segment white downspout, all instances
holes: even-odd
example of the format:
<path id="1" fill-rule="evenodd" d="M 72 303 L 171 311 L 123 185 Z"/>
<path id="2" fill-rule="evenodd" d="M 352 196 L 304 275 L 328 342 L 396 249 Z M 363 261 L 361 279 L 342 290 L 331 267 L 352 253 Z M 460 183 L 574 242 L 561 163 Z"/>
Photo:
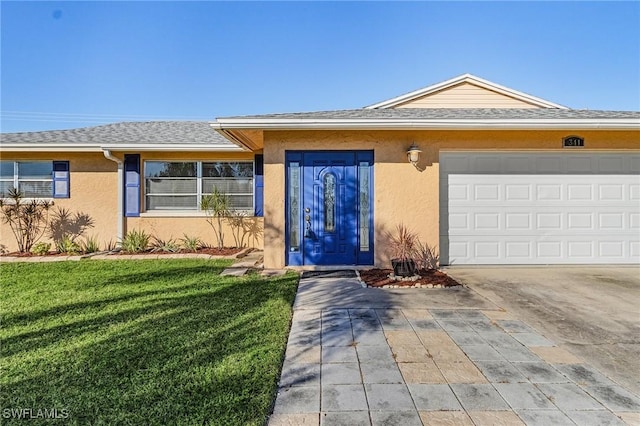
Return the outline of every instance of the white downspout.
<path id="1" fill-rule="evenodd" d="M 109 149 L 103 149 L 103 153 L 106 158 L 117 163 L 117 177 L 118 193 L 117 216 L 117 236 L 118 242 L 122 241 L 123 237 L 124 223 L 124 195 L 123 191 L 124 185 L 124 173 L 123 160 L 120 159 L 112 155 Z"/>

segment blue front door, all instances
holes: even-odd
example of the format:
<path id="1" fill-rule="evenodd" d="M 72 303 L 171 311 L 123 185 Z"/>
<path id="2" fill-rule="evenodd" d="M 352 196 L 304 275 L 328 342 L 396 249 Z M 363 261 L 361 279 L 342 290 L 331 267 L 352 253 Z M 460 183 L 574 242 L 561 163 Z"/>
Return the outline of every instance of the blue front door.
<path id="1" fill-rule="evenodd" d="M 287 152 L 287 260 L 289 265 L 340 265 L 373 264 L 372 232 L 372 205 L 371 201 L 373 153 L 369 151 L 307 151 L 307 152 Z"/>

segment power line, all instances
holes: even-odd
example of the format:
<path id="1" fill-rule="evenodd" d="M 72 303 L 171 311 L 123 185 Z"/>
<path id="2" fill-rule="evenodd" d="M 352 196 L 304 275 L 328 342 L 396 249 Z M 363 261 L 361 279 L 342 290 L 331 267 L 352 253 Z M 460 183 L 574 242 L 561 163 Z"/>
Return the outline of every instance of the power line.
<path id="1" fill-rule="evenodd" d="M 77 122 L 92 122 L 97 123 L 101 122 L 122 121 L 149 120 L 148 121 L 166 120 L 187 121 L 203 121 L 210 120 L 214 117 L 166 116 L 138 115 L 97 114 L 81 113 L 38 112 L 36 111 L 24 111 L 2 110 L 0 116 L 3 120 L 20 121 L 54 121 Z"/>

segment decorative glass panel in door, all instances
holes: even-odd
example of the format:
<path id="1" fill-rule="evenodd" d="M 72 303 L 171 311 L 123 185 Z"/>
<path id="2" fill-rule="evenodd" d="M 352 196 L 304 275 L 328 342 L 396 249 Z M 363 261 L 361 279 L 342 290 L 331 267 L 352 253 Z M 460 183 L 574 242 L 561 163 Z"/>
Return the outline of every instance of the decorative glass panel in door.
<path id="1" fill-rule="evenodd" d="M 304 152 L 287 152 L 287 180 L 287 265 L 338 265 L 371 264 L 373 260 L 370 238 L 372 221 L 370 193 L 373 153 L 369 151 L 306 151 Z M 368 223 L 361 223 L 362 219 Z"/>

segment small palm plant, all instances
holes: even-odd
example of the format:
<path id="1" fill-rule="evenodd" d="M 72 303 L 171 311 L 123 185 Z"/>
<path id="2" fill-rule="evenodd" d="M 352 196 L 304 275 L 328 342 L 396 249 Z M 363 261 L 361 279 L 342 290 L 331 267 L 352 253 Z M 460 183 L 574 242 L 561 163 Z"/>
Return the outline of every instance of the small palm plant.
<path id="1" fill-rule="evenodd" d="M 216 237 L 218 248 L 223 248 L 224 244 L 223 219 L 229 215 L 231 205 L 229 196 L 214 186 L 212 193 L 207 195 L 203 196 L 201 201 L 200 206 L 207 216 L 207 221 L 214 231 Z"/>

